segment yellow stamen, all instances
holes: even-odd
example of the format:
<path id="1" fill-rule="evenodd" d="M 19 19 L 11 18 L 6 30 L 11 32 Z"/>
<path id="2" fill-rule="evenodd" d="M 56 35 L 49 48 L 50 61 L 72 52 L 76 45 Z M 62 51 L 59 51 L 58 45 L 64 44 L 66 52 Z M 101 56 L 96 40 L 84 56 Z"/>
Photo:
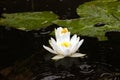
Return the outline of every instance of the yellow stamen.
<path id="1" fill-rule="evenodd" d="M 63 28 L 61 32 L 61 33 L 65 33 L 69 31 L 68 30 L 67 28 Z"/>
<path id="2" fill-rule="evenodd" d="M 63 42 L 59 45 L 66 47 L 69 47 L 71 44 L 68 42 Z"/>

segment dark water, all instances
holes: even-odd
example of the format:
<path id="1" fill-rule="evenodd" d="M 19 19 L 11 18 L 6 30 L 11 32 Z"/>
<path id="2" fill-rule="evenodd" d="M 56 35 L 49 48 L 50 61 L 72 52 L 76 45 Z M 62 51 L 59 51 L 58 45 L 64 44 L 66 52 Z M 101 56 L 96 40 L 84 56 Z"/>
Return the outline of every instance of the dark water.
<path id="1" fill-rule="evenodd" d="M 28 31 L 28 32 L 6 27 L 4 26 L 0 26 L 0 71 L 1 75 L 0 76 L 0 80 L 120 80 L 120 50 L 120 33 L 119 31 L 107 32 L 106 35 L 109 39 L 106 41 L 99 41 L 95 38 L 88 37 L 84 36 L 81 36 L 81 38 L 86 39 L 85 40 L 79 51 L 82 53 L 87 54 L 87 56 L 81 59 L 82 58 L 66 58 L 62 60 L 55 62 L 50 59 L 53 55 L 50 54 L 50 53 L 43 49 L 42 44 L 49 45 L 48 42 L 51 36 L 48 34 L 55 28 L 59 26 L 55 25 L 51 25 L 51 26 L 41 29 L 37 31 Z M 5 12 L 10 13 L 16 12 L 37 11 L 52 11 L 60 16 L 60 19 L 66 19 L 77 18 L 78 16 L 76 13 L 76 7 L 80 4 L 84 3 L 86 1 L 90 1 L 88 0 L 51 0 L 17 0 L 9 1 L 11 0 L 6 0 L 4 1 L 0 1 L 1 7 L 0 5 L 1 11 L 0 9 L 1 13 Z M 4 69 L 9 68 L 6 70 Z"/>
<path id="2" fill-rule="evenodd" d="M 5 68 L 7 68 L 12 67 L 12 71 L 10 68 L 10 72 L 7 76 L 3 74 L 5 78 L 12 80 L 82 80 L 120 80 L 120 65 L 119 60 L 120 62 L 120 56 L 119 52 L 120 46 L 119 47 L 120 40 L 118 37 L 120 34 L 119 32 L 109 32 L 105 35 L 109 37 L 107 41 L 99 41 L 95 38 L 88 37 L 84 36 L 81 36 L 81 38 L 86 39 L 85 40 L 79 51 L 82 53 L 87 54 L 87 56 L 81 59 L 82 58 L 66 58 L 56 62 L 51 60 L 52 54 L 43 49 L 42 45 L 49 45 L 48 42 L 51 36 L 49 34 L 53 29 L 53 28 L 57 27 L 56 25 L 52 25 L 52 29 L 51 26 L 47 28 L 41 29 L 38 31 L 31 31 L 27 32 L 18 30 L 12 28 L 2 27 L 1 25 L 0 36 L 0 60 L 0 64 L 1 72 Z M 21 77 L 22 74 L 22 79 Z"/>

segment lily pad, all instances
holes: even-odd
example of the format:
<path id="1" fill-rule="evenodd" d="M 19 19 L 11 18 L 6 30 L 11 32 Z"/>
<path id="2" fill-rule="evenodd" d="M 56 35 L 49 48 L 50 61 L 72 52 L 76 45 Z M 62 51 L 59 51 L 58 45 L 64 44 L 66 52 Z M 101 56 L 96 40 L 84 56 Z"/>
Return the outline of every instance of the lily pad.
<path id="1" fill-rule="evenodd" d="M 57 15 L 53 13 L 48 11 L 43 11 L 45 12 L 30 12 L 18 13 L 6 14 L 2 14 L 4 15 L 2 16 L 6 18 L 2 18 L 0 20 L 0 25 L 9 27 L 13 27 L 17 29 L 26 30 L 26 31 L 29 30 L 35 30 L 39 29 L 43 27 L 46 27 L 53 24 L 52 21 L 56 20 L 58 16 Z"/>
<path id="2" fill-rule="evenodd" d="M 77 8 L 77 12 L 80 17 L 81 18 L 76 19 L 66 20 L 60 20 L 54 21 L 54 23 L 60 26 L 64 26 L 69 28 L 69 29 L 72 33 L 76 33 L 84 36 L 95 37 L 96 37 L 100 40 L 106 40 L 107 38 L 105 37 L 105 33 L 109 31 L 116 30 L 120 30 L 120 3 L 119 1 L 109 2 L 92 1 L 81 5 Z"/>

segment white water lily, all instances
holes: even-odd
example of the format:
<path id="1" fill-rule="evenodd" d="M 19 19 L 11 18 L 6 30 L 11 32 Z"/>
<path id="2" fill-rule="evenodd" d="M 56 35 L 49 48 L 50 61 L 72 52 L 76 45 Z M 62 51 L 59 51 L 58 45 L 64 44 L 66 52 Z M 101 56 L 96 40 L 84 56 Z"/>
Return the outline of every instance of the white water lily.
<path id="1" fill-rule="evenodd" d="M 61 59 L 65 57 L 81 57 L 85 56 L 85 54 L 77 53 L 76 52 L 79 48 L 83 42 L 85 40 L 82 39 L 81 41 L 79 36 L 78 38 L 76 34 L 71 37 L 73 38 L 70 38 L 70 33 L 67 28 L 64 28 L 60 27 L 56 29 L 55 30 L 55 34 L 56 40 L 52 38 L 49 40 L 49 44 L 50 44 L 52 48 L 48 47 L 44 45 L 43 46 L 45 49 L 54 54 L 55 54 L 57 55 L 52 58 L 53 60 L 57 60 Z"/>

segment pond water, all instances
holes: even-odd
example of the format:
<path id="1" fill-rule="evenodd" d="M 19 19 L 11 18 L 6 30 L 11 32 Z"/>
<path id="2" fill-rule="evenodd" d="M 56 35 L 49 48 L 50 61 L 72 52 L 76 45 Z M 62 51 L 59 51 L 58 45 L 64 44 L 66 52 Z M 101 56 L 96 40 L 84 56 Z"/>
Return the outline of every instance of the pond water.
<path id="1" fill-rule="evenodd" d="M 81 36 L 81 39 L 85 39 L 84 43 L 83 44 L 80 48 L 80 52 L 83 53 L 87 54 L 87 56 L 83 58 L 65 58 L 61 60 L 57 61 L 52 61 L 51 58 L 53 55 L 47 51 L 41 46 L 44 44 L 49 46 L 48 41 L 51 37 L 55 37 L 48 34 L 54 29 L 50 27 L 42 29 L 38 31 L 32 31 L 26 32 L 10 28 L 2 27 L 1 25 L 0 36 L 1 34 L 0 43 L 0 54 L 0 62 L 1 69 L 0 73 L 2 74 L 1 80 L 3 77 L 12 80 L 69 80 L 82 80 L 80 79 L 87 80 L 119 80 L 120 78 L 120 68 L 119 59 L 120 61 L 119 48 L 120 48 L 118 38 L 117 41 L 115 35 L 120 33 L 114 32 L 105 34 L 107 35 L 109 39 L 108 41 L 99 41 L 95 38 L 88 37 L 84 36 Z M 53 25 L 54 28 L 58 26 L 54 25 Z M 114 34 L 114 38 L 112 37 Z"/>
<path id="2" fill-rule="evenodd" d="M 0 26 L 0 80 L 120 80 L 120 52 L 120 33 L 119 31 L 107 32 L 106 35 L 109 39 L 106 41 L 100 41 L 96 38 L 89 37 L 85 36 L 79 36 L 82 37 L 80 38 L 85 40 L 79 51 L 82 53 L 87 54 L 87 56 L 83 58 L 65 58 L 56 62 L 51 60 L 51 58 L 53 55 L 45 50 L 44 50 L 42 46 L 44 44 L 49 46 L 48 41 L 51 37 L 55 37 L 48 34 L 55 28 L 59 26 L 55 25 L 52 25 L 48 27 L 39 30 L 29 31 L 23 31 L 3 26 Z M 51 10 L 60 16 L 60 19 L 66 19 L 77 18 L 78 16 L 76 13 L 76 7 L 80 4 L 84 2 L 84 0 L 81 0 L 83 1 L 77 0 L 70 1 L 68 0 L 61 0 L 57 1 L 53 0 L 53 3 L 49 0 L 44 0 L 46 1 L 40 0 L 35 0 L 33 6 L 33 3 L 29 3 L 32 4 L 31 9 L 30 8 L 28 4 L 26 8 L 21 8 L 20 10 L 17 9 L 22 2 L 21 3 L 13 2 L 15 3 L 11 8 L 10 6 L 14 3 L 11 2 L 7 7 L 4 12 L 20 12 L 24 9 L 23 11 L 29 11 L 27 10 L 36 11 Z M 12 7 L 17 6 L 15 4 L 20 4 L 15 8 Z M 27 0 L 27 2 L 34 1 L 32 0 Z M 64 4 L 68 3 L 69 2 L 67 6 Z M 55 3 L 56 3 L 56 5 L 52 5 Z M 91 1 L 89 0 L 85 0 L 86 1 Z M 24 7 L 26 6 L 21 5 Z M 38 4 L 41 3 L 41 5 Z"/>

